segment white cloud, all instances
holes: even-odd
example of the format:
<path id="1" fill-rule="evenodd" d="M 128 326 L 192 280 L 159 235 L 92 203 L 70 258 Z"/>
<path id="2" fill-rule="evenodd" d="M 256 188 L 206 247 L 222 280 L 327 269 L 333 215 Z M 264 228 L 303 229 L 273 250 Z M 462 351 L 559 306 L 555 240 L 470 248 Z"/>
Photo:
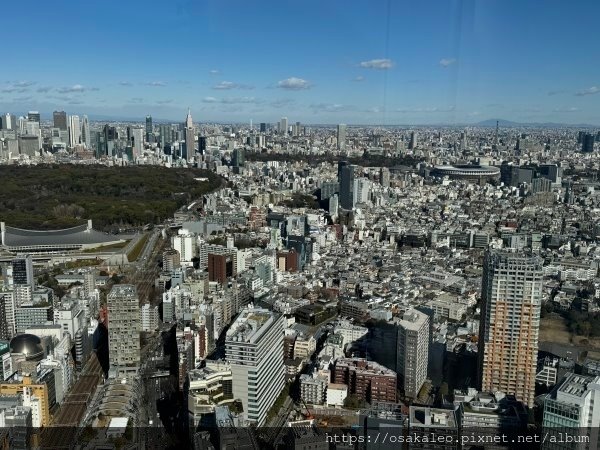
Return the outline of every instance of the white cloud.
<path id="1" fill-rule="evenodd" d="M 212 75 L 216 75 L 220 74 L 220 71 L 216 69 L 213 69 L 209 71 L 209 74 Z"/>
<path id="2" fill-rule="evenodd" d="M 128 81 L 122 81 L 118 83 L 122 86 L 132 86 L 132 83 Z"/>
<path id="3" fill-rule="evenodd" d="M 57 89 L 58 92 L 63 94 L 68 93 L 82 93 L 87 89 L 82 85 L 80 84 L 76 84 L 70 87 L 65 87 Z"/>
<path id="4" fill-rule="evenodd" d="M 231 97 L 221 98 L 209 97 L 205 97 L 201 102 L 205 103 L 236 104 L 254 104 L 261 103 L 261 101 L 253 97 Z"/>
<path id="5" fill-rule="evenodd" d="M 558 113 L 565 112 L 563 113 L 570 112 L 575 112 L 579 111 L 579 108 L 575 107 L 560 107 L 554 109 L 553 112 L 560 112 Z"/>
<path id="6" fill-rule="evenodd" d="M 401 113 L 438 113 L 453 112 L 455 109 L 454 105 L 449 107 L 426 107 L 406 108 L 396 109 L 396 112 Z"/>
<path id="7" fill-rule="evenodd" d="M 212 89 L 219 90 L 241 89 L 253 89 L 254 87 L 249 85 L 236 83 L 228 81 L 223 81 L 212 87 L 214 88 Z"/>
<path id="8" fill-rule="evenodd" d="M 592 87 L 579 91 L 574 95 L 581 96 L 591 95 L 595 94 L 600 93 L 600 88 L 599 88 L 596 86 L 592 86 Z"/>
<path id="9" fill-rule="evenodd" d="M 161 87 L 166 86 L 166 82 L 162 81 L 154 81 L 147 83 L 148 86 L 157 87 Z"/>
<path id="10" fill-rule="evenodd" d="M 289 78 L 285 79 L 278 82 L 277 87 L 280 88 L 290 90 L 303 90 L 311 88 L 311 83 L 308 81 L 300 78 L 294 77 Z"/>
<path id="11" fill-rule="evenodd" d="M 351 109 L 351 107 L 347 105 L 337 104 L 317 103 L 319 104 L 312 104 L 311 103 L 310 108 L 317 112 L 335 112 L 346 111 L 350 109 Z"/>
<path id="12" fill-rule="evenodd" d="M 454 58 L 443 58 L 439 61 L 439 65 L 445 68 L 456 63 L 458 61 Z"/>
<path id="13" fill-rule="evenodd" d="M 359 63 L 360 67 L 365 68 L 380 70 L 385 70 L 390 69 L 395 65 L 391 59 L 371 59 L 373 60 L 363 61 Z"/>
<path id="14" fill-rule="evenodd" d="M 360 82 L 365 80 L 365 76 L 358 76 L 356 77 L 351 81 Z"/>

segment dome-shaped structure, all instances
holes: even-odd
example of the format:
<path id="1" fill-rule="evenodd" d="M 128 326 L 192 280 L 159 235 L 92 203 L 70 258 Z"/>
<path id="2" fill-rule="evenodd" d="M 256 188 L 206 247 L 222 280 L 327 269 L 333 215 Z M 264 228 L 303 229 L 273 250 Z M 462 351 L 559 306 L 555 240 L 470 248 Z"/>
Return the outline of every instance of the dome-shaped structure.
<path id="1" fill-rule="evenodd" d="M 35 361 L 43 359 L 44 355 L 44 349 L 42 345 L 41 340 L 38 336 L 31 334 L 21 334 L 14 337 L 10 342 L 11 353 L 17 353 L 26 355 L 26 360 Z"/>

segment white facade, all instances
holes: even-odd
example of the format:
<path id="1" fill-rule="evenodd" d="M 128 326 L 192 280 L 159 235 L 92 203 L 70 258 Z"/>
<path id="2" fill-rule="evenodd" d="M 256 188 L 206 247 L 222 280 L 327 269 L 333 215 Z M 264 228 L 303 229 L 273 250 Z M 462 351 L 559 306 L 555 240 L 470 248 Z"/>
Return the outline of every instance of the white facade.
<path id="1" fill-rule="evenodd" d="M 430 330 L 429 316 L 422 312 L 415 309 L 411 309 L 404 313 L 402 320 L 398 321 L 397 372 L 403 379 L 404 390 L 407 397 L 416 398 L 427 377 L 427 371 L 429 352 Z"/>
<path id="2" fill-rule="evenodd" d="M 343 406 L 345 400 L 348 395 L 348 386 L 344 384 L 329 383 L 327 387 L 326 398 L 326 404 L 329 406 Z"/>
<path id="3" fill-rule="evenodd" d="M 81 135 L 81 129 L 80 125 L 79 116 L 75 115 L 69 117 L 68 129 L 69 133 L 69 146 L 74 147 L 80 143 Z"/>
<path id="4" fill-rule="evenodd" d="M 283 348 L 283 316 L 266 309 L 249 306 L 242 311 L 226 333 L 226 358 L 231 364 L 233 383 L 233 397 L 241 400 L 248 422 L 261 426 L 265 423 L 267 413 L 274 403 L 284 387 L 285 379 L 285 372 Z"/>
<path id="5" fill-rule="evenodd" d="M 193 265 L 192 259 L 196 256 L 196 240 L 194 236 L 190 235 L 177 235 L 172 238 L 172 247 L 179 253 L 180 257 L 180 262 L 182 266 L 189 267 Z"/>

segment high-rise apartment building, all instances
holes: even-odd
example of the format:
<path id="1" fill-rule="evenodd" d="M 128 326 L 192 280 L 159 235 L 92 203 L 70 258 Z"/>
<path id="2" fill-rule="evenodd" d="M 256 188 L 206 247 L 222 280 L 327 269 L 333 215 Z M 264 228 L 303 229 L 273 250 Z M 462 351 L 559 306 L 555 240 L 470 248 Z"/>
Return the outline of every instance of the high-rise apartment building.
<path id="1" fill-rule="evenodd" d="M 140 314 L 139 299 L 136 288 L 132 285 L 124 284 L 120 285 L 114 285 L 107 297 L 107 302 L 109 322 L 108 326 L 109 342 L 109 355 L 110 375 L 117 377 L 136 374 L 140 364 Z"/>
<path id="2" fill-rule="evenodd" d="M 346 141 L 346 125 L 344 124 L 338 124 L 337 127 L 337 148 L 341 150 L 345 149 Z"/>
<path id="3" fill-rule="evenodd" d="M 479 384 L 482 391 L 499 391 L 515 395 L 516 399 L 532 407 L 534 400 L 540 314 L 542 295 L 542 260 L 534 256 L 526 256 L 500 251 L 490 251 L 485 255 L 482 280 L 482 299 L 479 344 Z"/>
<path id="4" fill-rule="evenodd" d="M 398 323 L 397 356 L 397 372 L 402 379 L 404 391 L 406 397 L 415 398 L 417 397 L 427 377 L 430 336 L 430 317 L 424 313 L 415 309 L 410 309 L 404 313 L 403 317 Z"/>
<path id="5" fill-rule="evenodd" d="M 65 111 L 54 111 L 53 114 L 53 118 L 54 128 L 57 128 L 63 131 L 67 131 L 67 116 Z"/>
<path id="6" fill-rule="evenodd" d="M 284 319 L 282 315 L 263 308 L 254 307 L 250 305 L 242 310 L 227 332 L 225 341 L 226 349 L 226 360 L 231 363 L 233 397 L 242 401 L 243 409 L 247 415 L 247 420 L 251 423 L 261 427 L 265 422 L 267 413 L 274 403 L 284 387 L 285 379 L 285 372 L 283 348 L 284 328 Z"/>

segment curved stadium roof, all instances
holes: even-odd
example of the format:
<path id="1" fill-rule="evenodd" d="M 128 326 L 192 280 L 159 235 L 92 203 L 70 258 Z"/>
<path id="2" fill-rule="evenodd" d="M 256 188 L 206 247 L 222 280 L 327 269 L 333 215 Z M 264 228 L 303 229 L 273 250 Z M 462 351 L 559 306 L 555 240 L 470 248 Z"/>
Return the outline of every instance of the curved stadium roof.
<path id="1" fill-rule="evenodd" d="M 28 230 L 6 226 L 3 222 L 2 225 L 2 245 L 9 248 L 22 247 L 47 247 L 51 246 L 62 247 L 75 247 L 99 245 L 120 241 L 121 240 L 114 236 L 94 230 L 91 226 L 91 223 L 66 229 L 56 230 Z"/>

